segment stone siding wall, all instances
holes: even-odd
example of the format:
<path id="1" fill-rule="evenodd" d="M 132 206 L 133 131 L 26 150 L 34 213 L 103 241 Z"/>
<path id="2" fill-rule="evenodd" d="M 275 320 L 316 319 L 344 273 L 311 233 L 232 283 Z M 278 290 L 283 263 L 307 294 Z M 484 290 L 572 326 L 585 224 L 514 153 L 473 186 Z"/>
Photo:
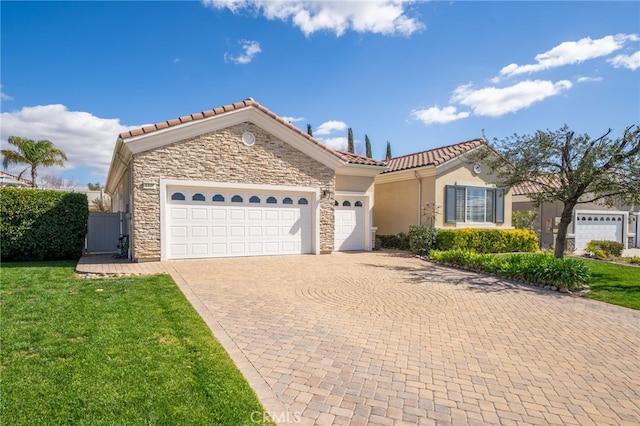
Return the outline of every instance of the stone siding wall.
<path id="1" fill-rule="evenodd" d="M 335 182 L 334 171 L 304 154 L 290 145 L 251 123 L 245 123 L 134 155 L 132 167 L 134 192 L 132 213 L 134 234 L 132 243 L 135 261 L 155 260 L 160 258 L 160 194 L 159 184 L 160 178 L 250 184 L 259 184 L 316 187 L 334 192 Z M 322 253 L 332 252 L 334 243 L 334 209 L 333 200 L 322 198 L 320 208 L 320 249 Z M 256 136 L 256 143 L 250 147 L 243 144 L 241 137 L 247 130 Z M 155 189 L 142 189 L 142 183 L 155 183 Z"/>

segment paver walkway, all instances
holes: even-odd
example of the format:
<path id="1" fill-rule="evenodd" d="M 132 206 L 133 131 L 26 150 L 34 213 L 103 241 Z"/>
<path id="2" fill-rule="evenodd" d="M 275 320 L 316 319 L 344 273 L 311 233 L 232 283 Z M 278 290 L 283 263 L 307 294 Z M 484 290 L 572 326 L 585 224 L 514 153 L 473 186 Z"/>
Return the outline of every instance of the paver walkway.
<path id="1" fill-rule="evenodd" d="M 237 363 L 274 419 L 281 424 L 378 424 L 382 425 L 423 424 L 536 424 L 599 425 L 640 423 L 640 312 L 580 298 L 441 267 L 402 254 L 387 252 L 162 262 Z"/>

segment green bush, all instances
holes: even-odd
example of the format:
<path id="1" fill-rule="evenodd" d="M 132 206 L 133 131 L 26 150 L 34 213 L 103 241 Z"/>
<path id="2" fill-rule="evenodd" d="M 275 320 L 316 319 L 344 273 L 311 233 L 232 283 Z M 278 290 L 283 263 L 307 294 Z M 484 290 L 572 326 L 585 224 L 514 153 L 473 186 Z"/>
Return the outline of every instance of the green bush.
<path id="1" fill-rule="evenodd" d="M 551 285 L 572 290 L 588 282 L 591 275 L 590 270 L 584 262 L 574 259 L 557 259 L 550 255 L 541 253 L 533 254 L 509 254 L 503 255 L 483 254 L 470 250 L 450 250 L 446 251 L 432 250 L 429 255 L 432 260 L 455 265 L 473 268 L 497 274 L 503 277 L 513 279 L 520 279 L 544 285 Z"/>
<path id="2" fill-rule="evenodd" d="M 49 260 L 78 259 L 82 254 L 87 229 L 88 213 L 88 202 L 85 194 L 22 188 L 0 188 L 0 250 L 2 260 L 28 260 L 32 261 Z"/>
<path id="3" fill-rule="evenodd" d="M 438 231 L 436 228 L 428 226 L 410 226 L 409 231 L 409 248 L 412 253 L 418 255 L 428 255 L 430 250 L 432 250 L 435 246 Z"/>
<path id="4" fill-rule="evenodd" d="M 592 240 L 587 244 L 586 251 L 594 254 L 594 256 L 603 258 L 610 257 L 621 257 L 624 247 L 622 243 L 616 241 L 598 240 Z"/>
<path id="5" fill-rule="evenodd" d="M 409 236 L 402 232 L 396 235 L 377 235 L 375 239 L 379 239 L 380 245 L 381 248 L 394 249 L 405 250 L 409 250 Z"/>
<path id="6" fill-rule="evenodd" d="M 435 246 L 438 250 L 452 250 L 456 249 L 465 250 L 473 250 L 480 253 L 534 252 L 538 250 L 538 238 L 534 231 L 517 229 L 513 230 L 463 228 L 461 229 L 442 229 L 438 231 Z"/>

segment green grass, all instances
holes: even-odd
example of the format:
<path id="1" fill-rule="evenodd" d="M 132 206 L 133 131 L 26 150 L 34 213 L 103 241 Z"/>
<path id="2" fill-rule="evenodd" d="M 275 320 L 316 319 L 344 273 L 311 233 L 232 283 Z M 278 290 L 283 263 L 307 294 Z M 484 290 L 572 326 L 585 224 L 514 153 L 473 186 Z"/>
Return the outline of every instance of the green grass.
<path id="1" fill-rule="evenodd" d="M 640 268 L 613 263 L 585 259 L 584 261 L 592 272 L 592 278 L 589 284 L 592 291 L 586 295 L 589 298 L 638 310 L 640 310 Z"/>
<path id="2" fill-rule="evenodd" d="M 253 392 L 227 354 L 169 276 L 164 275 L 128 278 L 85 280 L 74 278 L 72 262 L 42 262 L 2 264 L 0 283 L 1 344 L 0 363 L 0 417 L 3 425 L 23 425 L 89 424 L 93 425 L 190 424 L 232 425 L 255 424 L 252 420 L 262 418 L 263 409 Z"/>

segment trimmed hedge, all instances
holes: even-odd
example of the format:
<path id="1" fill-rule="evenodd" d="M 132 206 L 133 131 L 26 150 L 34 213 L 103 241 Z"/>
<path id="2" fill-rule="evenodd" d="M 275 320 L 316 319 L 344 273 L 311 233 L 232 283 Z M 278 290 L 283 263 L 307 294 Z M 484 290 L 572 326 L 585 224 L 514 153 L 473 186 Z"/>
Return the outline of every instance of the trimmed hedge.
<path id="1" fill-rule="evenodd" d="M 485 229 L 463 228 L 461 229 L 442 229 L 438 231 L 435 245 L 438 250 L 471 250 L 482 253 L 536 252 L 539 249 L 538 238 L 534 231 L 517 229 L 511 230 Z"/>
<path id="2" fill-rule="evenodd" d="M 535 254 L 508 254 L 504 255 L 482 254 L 469 250 L 456 250 L 444 251 L 432 250 L 429 255 L 431 260 L 459 266 L 468 267 L 496 274 L 503 277 L 513 279 L 520 279 L 543 285 L 548 285 L 571 290 L 578 288 L 587 283 L 591 277 L 591 271 L 584 262 L 574 259 L 558 259 L 548 254 L 539 253 Z"/>
<path id="3" fill-rule="evenodd" d="M 382 248 L 390 249 L 409 250 L 410 244 L 408 235 L 402 232 L 396 235 L 376 235 L 376 238 L 379 242 L 379 246 Z"/>
<path id="4" fill-rule="evenodd" d="M 88 202 L 85 194 L 35 189 L 11 188 L 0 188 L 0 252 L 2 260 L 27 260 L 31 261 L 77 259 L 81 257 L 87 232 L 88 212 Z"/>

